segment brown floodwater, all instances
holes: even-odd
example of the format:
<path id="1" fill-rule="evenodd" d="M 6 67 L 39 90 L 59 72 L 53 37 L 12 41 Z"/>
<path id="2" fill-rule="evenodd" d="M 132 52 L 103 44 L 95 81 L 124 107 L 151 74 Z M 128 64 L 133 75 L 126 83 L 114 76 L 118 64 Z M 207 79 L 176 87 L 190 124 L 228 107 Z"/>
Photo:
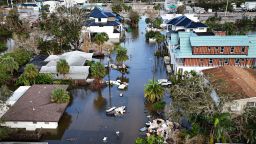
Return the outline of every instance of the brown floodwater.
<path id="1" fill-rule="evenodd" d="M 145 29 L 146 25 L 143 18 L 139 23 L 139 28 L 126 35 L 126 42 L 122 43 L 128 50 L 129 59 L 126 63 L 129 67 L 128 73 L 123 76 L 129 80 L 128 90 L 118 90 L 117 86 L 103 88 L 101 91 L 92 91 L 85 87 L 75 87 L 70 90 L 73 98 L 60 122 L 57 130 L 49 131 L 50 133 L 43 137 L 43 141 L 46 141 L 50 143 L 65 143 L 88 144 L 99 144 L 103 143 L 103 138 L 108 136 L 107 143 L 110 144 L 133 144 L 137 137 L 144 134 L 138 131 L 143 127 L 148 120 L 147 115 L 151 114 L 145 102 L 144 95 L 144 86 L 148 80 L 153 79 L 154 63 L 156 64 L 155 78 L 166 78 L 166 71 L 162 59 L 158 59 L 154 60 L 155 45 L 146 43 L 145 40 Z M 127 111 L 123 116 L 113 117 L 106 116 L 105 111 L 107 108 L 113 106 L 127 106 Z M 115 80 L 122 75 L 121 73 L 115 70 L 110 70 L 110 79 Z M 169 95 L 165 94 L 165 100 L 169 101 Z M 119 136 L 116 135 L 116 131 L 120 132 Z M 108 64 L 106 60 L 103 60 L 104 64 Z M 104 80 L 108 80 L 108 76 L 106 76 Z M 119 96 L 122 91 L 123 97 Z"/>

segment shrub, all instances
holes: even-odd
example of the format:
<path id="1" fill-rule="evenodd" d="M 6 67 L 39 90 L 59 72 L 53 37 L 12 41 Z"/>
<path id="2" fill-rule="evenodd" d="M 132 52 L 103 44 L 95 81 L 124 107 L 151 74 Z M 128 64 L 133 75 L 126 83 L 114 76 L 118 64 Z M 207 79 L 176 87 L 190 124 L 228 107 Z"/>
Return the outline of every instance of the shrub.
<path id="1" fill-rule="evenodd" d="M 153 109 L 157 111 L 160 110 L 164 110 L 165 106 L 166 103 L 163 101 L 158 102 L 154 103 L 152 107 L 153 107 Z"/>
<path id="2" fill-rule="evenodd" d="M 59 103 L 66 103 L 70 101 L 70 97 L 68 92 L 66 90 L 59 88 L 58 89 L 54 89 L 52 92 L 51 99 L 52 102 Z"/>
<path id="3" fill-rule="evenodd" d="M 35 83 L 38 84 L 52 84 L 53 82 L 53 78 L 51 74 L 39 73 L 35 80 Z"/>
<path id="4" fill-rule="evenodd" d="M 0 52 L 2 52 L 6 50 L 7 50 L 7 48 L 4 42 L 0 41 Z"/>
<path id="5" fill-rule="evenodd" d="M 18 62 L 19 66 L 25 65 L 25 64 L 29 62 L 32 57 L 32 53 L 20 48 L 18 49 L 17 49 L 14 51 L 13 52 L 4 54 L 3 57 L 7 57 L 8 56 L 13 57 L 16 62 Z"/>

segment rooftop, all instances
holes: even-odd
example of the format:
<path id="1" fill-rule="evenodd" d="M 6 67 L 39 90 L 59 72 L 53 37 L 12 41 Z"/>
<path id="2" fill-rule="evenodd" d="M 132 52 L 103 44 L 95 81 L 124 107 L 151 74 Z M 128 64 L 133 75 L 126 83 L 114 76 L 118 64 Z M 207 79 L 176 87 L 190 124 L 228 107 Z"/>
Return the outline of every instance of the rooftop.
<path id="1" fill-rule="evenodd" d="M 91 12 L 89 16 L 90 17 L 98 18 L 102 18 L 115 17 L 116 15 L 114 13 L 110 12 L 106 12 L 99 8 L 100 7 L 95 7 Z"/>
<path id="2" fill-rule="evenodd" d="M 50 98 L 51 96 L 52 91 L 57 88 L 61 88 L 66 90 L 68 87 L 68 85 L 34 85 L 29 88 L 15 104 L 6 112 L 2 118 L 6 121 L 23 121 L 44 122 L 58 122 L 60 119 L 66 108 L 68 104 L 68 103 L 59 104 L 51 102 Z"/>
<path id="3" fill-rule="evenodd" d="M 208 26 L 200 22 L 195 22 L 185 16 L 181 16 L 177 17 L 173 19 L 166 23 L 168 24 L 178 26 L 184 26 L 186 28 L 200 28 L 198 27 L 203 28 L 208 27 Z"/>
<path id="4" fill-rule="evenodd" d="M 256 70 L 246 68 L 242 68 L 233 66 L 226 66 L 222 67 L 214 68 L 211 69 L 203 70 L 203 72 L 208 78 L 211 83 L 215 88 L 218 94 L 222 93 L 223 94 L 227 94 L 231 95 L 231 100 L 243 99 L 247 98 L 256 97 L 256 88 L 255 90 L 256 84 Z"/>

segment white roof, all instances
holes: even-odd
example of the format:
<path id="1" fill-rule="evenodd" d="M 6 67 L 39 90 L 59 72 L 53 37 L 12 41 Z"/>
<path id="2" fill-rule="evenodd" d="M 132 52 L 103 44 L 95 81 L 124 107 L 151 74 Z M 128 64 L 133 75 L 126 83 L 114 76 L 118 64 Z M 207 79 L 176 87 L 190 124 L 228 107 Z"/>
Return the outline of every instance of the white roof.
<path id="1" fill-rule="evenodd" d="M 55 66 L 57 65 L 57 61 L 59 61 L 61 59 L 65 59 L 70 66 L 83 66 L 86 60 L 87 60 L 91 61 L 92 59 L 93 53 L 87 53 L 79 51 L 71 51 L 73 52 L 68 52 L 61 55 L 51 55 L 44 60 L 44 61 L 49 62 L 46 66 Z"/>
<path id="2" fill-rule="evenodd" d="M 69 74 L 76 74 L 87 73 L 88 75 L 90 66 L 70 66 L 70 69 Z M 44 66 L 42 67 L 41 68 L 40 73 L 48 73 L 57 74 L 57 71 L 56 66 Z"/>
<path id="3" fill-rule="evenodd" d="M 18 99 L 31 87 L 29 86 L 21 86 L 17 89 L 16 89 L 12 95 L 6 102 L 7 105 L 11 105 L 11 106 L 15 104 Z"/>

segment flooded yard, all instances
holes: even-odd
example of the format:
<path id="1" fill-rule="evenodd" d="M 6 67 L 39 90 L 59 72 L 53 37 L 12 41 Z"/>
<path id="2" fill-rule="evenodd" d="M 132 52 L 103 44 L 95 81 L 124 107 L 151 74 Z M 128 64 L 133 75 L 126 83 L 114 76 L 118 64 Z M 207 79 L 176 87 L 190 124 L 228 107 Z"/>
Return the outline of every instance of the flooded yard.
<path id="1" fill-rule="evenodd" d="M 126 35 L 127 38 L 125 43 L 121 44 L 128 49 L 129 60 L 125 64 L 129 66 L 128 74 L 123 75 L 129 80 L 129 87 L 125 90 L 119 90 L 117 86 L 107 87 L 99 91 L 92 91 L 85 87 L 80 87 L 72 88 L 70 91 L 73 97 L 72 101 L 66 110 L 66 112 L 61 121 L 58 129 L 53 131 L 48 135 L 44 137 L 44 141 L 48 141 L 50 143 L 71 143 L 94 144 L 98 144 L 103 143 L 103 138 L 108 136 L 107 143 L 116 144 L 132 144 L 140 134 L 139 129 L 143 127 L 148 120 L 147 115 L 151 115 L 145 104 L 144 93 L 144 86 L 148 81 L 148 80 L 153 78 L 154 64 L 156 62 L 156 67 L 155 78 L 167 78 L 163 60 L 159 59 L 154 60 L 155 45 L 146 43 L 145 38 L 145 29 L 146 25 L 143 18 L 140 21 L 138 30 L 133 30 L 133 32 Z M 123 116 L 111 117 L 107 116 L 105 112 L 106 109 L 113 106 L 126 106 L 126 112 Z M 122 75 L 120 72 L 112 69 L 110 72 L 110 79 L 115 80 Z M 169 96 L 166 92 L 165 99 L 169 100 Z M 116 130 L 120 132 L 119 137 L 116 133 Z M 103 64 L 107 64 L 107 60 L 104 60 Z M 104 80 L 108 80 L 108 76 L 106 76 Z M 123 97 L 120 97 L 120 93 L 123 93 Z"/>

